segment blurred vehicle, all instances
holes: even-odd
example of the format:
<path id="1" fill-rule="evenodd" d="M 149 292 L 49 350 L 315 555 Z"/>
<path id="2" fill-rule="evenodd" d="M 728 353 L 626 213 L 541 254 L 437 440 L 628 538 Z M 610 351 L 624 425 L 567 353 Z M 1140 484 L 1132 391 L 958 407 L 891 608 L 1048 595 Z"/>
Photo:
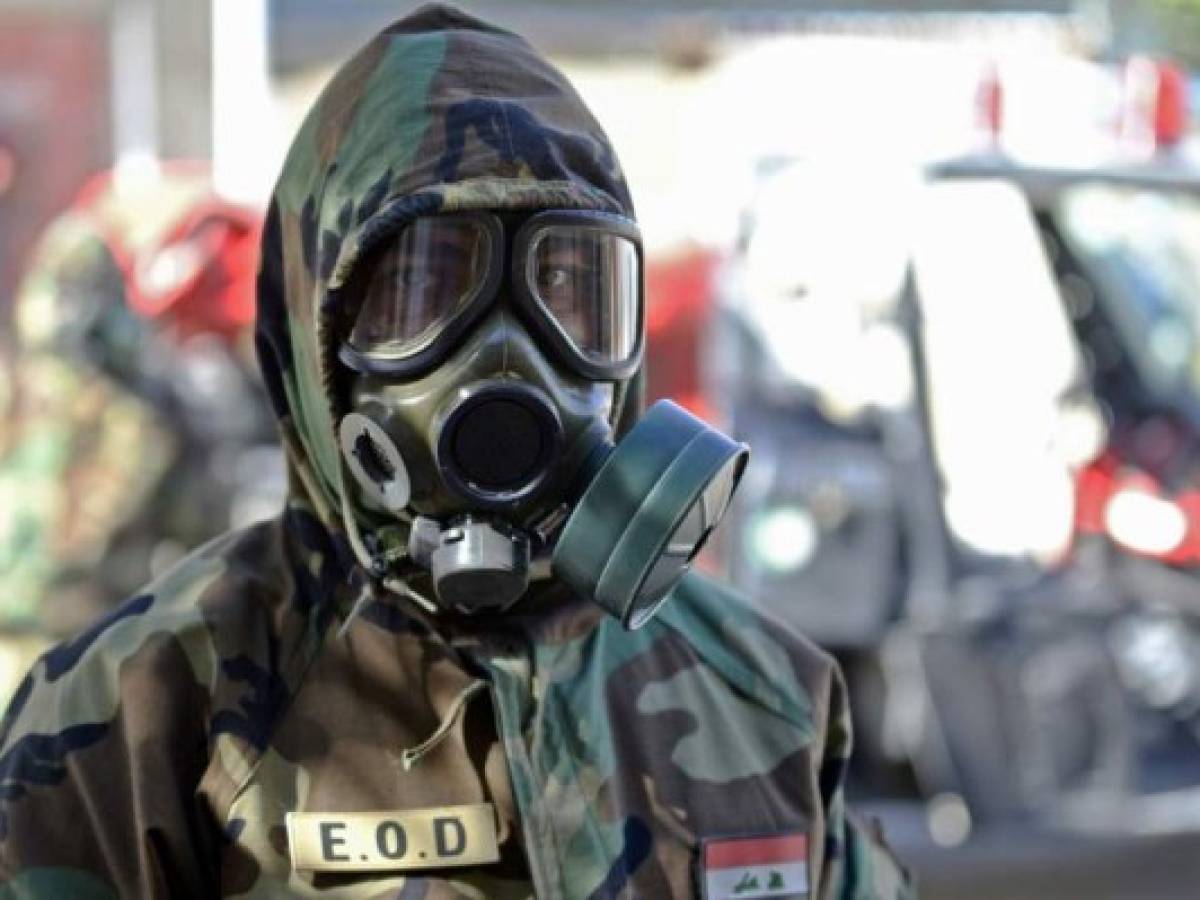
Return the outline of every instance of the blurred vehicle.
<path id="1" fill-rule="evenodd" d="M 877 789 L 906 789 L 906 776 L 930 802 L 931 828 L 948 842 L 964 839 L 974 821 L 1031 820 L 1089 830 L 1165 829 L 1198 825 L 1200 788 L 1200 584 L 1195 573 L 1200 453 L 1199 169 L 1179 146 L 1183 116 L 1164 108 L 1182 81 L 1163 69 L 1152 87 L 1146 129 L 1120 129 L 1123 143 L 1136 137 L 1139 153 L 1069 167 L 1034 162 L 994 147 L 916 169 L 813 156 L 765 166 L 719 301 L 712 353 L 713 394 L 734 431 L 756 449 L 728 532 L 742 537 L 727 553 L 732 578 L 772 613 L 795 623 L 842 658 L 857 694 L 861 757 Z M 980 93 L 998 118 L 1002 101 L 993 87 Z"/>
<path id="2" fill-rule="evenodd" d="M 911 287 L 920 313 L 914 343 L 945 525 L 945 580 L 940 602 L 908 611 L 883 652 L 897 702 L 925 708 L 903 739 L 927 793 L 962 795 L 975 819 L 1032 818 L 1084 829 L 1163 829 L 1197 825 L 1194 803 L 1200 783 L 1200 734 L 1193 720 L 1200 698 L 1193 660 L 1200 635 L 1200 584 L 1193 574 L 1173 568 L 1165 554 L 1152 561 L 1143 551 L 1170 549 L 1159 510 L 1125 485 L 1105 500 L 1103 536 L 1080 529 L 1094 500 L 1089 473 L 1125 456 L 1128 435 L 1141 431 L 1143 450 L 1160 454 L 1174 442 L 1161 431 L 1162 394 L 1114 371 L 1142 351 L 1144 338 L 1096 326 L 1102 307 L 1128 316 L 1140 301 L 1089 273 L 1067 272 L 1058 227 L 1067 222 L 1035 199 L 1018 179 L 966 176 L 960 170 L 952 179 L 937 171 L 929 190 L 930 208 L 918 230 Z M 1112 187 L 1095 169 L 1062 202 Z M 1129 216 L 1108 220 L 1128 238 L 1146 235 L 1145 223 Z M 987 222 L 988 241 L 981 243 L 963 221 Z M 1090 310 L 1072 302 L 1086 290 L 1094 291 Z"/>
<path id="3" fill-rule="evenodd" d="M 250 358 L 259 221 L 256 214 L 216 198 L 203 167 L 179 163 L 130 184 L 110 174 L 97 176 L 46 232 L 29 267 L 16 303 L 16 343 L 8 367 L 12 380 L 0 454 L 0 623 L 9 633 L 26 632 L 42 639 L 74 635 L 188 550 L 216 534 L 274 512 L 284 493 L 284 469 L 269 411 Z"/>
<path id="4" fill-rule="evenodd" d="M 910 406 L 913 388 L 912 363 L 894 316 L 906 262 L 900 222 L 887 214 L 905 208 L 897 193 L 912 189 L 899 172 L 867 173 L 829 161 L 782 166 L 764 175 L 761 191 L 746 217 L 739 252 L 721 282 L 708 369 L 716 414 L 754 447 L 754 462 L 747 472 L 735 510 L 742 518 L 737 546 L 728 548 L 729 575 L 747 592 L 773 606 L 773 597 L 787 595 L 786 604 L 804 610 L 803 628 L 817 642 L 840 648 L 877 646 L 896 615 L 903 594 L 903 511 L 886 446 L 889 430 L 901 424 L 894 415 Z"/>

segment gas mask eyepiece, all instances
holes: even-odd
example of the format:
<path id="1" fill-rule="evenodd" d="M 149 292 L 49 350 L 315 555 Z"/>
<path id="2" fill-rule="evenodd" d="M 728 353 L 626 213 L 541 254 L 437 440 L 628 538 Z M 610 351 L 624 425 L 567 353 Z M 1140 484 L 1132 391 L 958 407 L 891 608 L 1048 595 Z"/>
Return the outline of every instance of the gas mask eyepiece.
<path id="1" fill-rule="evenodd" d="M 642 252 L 640 234 L 634 222 L 608 213 L 571 210 L 540 212 L 529 217 L 509 240 L 498 216 L 477 211 L 419 218 L 407 225 L 375 259 L 362 283 L 364 298 L 338 354 L 343 363 L 357 372 L 410 380 L 442 364 L 503 294 L 533 333 L 567 371 L 598 381 L 618 381 L 631 377 L 640 363 L 643 340 Z"/>

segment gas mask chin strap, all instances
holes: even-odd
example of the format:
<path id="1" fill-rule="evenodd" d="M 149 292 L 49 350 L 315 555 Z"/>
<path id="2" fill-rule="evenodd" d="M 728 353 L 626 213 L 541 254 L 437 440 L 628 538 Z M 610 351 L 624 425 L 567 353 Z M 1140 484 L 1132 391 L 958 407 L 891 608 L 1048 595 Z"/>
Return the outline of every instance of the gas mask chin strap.
<path id="1" fill-rule="evenodd" d="M 347 537 L 356 559 L 372 579 L 376 581 L 391 593 L 414 602 L 427 613 L 437 613 L 437 605 L 410 588 L 405 582 L 388 574 L 394 560 L 386 560 L 382 554 L 370 552 L 360 529 L 349 497 L 347 472 L 345 460 L 339 455 L 339 473 L 342 483 L 340 491 L 341 499 L 341 516 Z M 360 615 L 372 598 L 372 592 L 368 583 L 345 618 L 338 632 L 339 637 L 344 636 L 355 619 Z"/>
<path id="2" fill-rule="evenodd" d="M 346 494 L 344 464 L 339 462 L 343 484 L 339 492 L 341 497 L 340 514 L 335 513 L 327 501 L 302 452 L 296 447 L 294 439 L 285 432 L 283 438 L 285 452 L 319 518 L 324 522 L 331 523 L 335 516 L 341 520 L 356 560 L 365 571 L 374 575 L 378 570 L 377 564 L 365 545 Z M 381 583 L 391 591 L 412 600 L 424 609 L 432 613 L 437 607 L 396 579 L 379 579 Z M 370 582 L 367 582 L 358 598 L 339 629 L 339 637 L 343 636 L 351 624 L 371 600 Z"/>

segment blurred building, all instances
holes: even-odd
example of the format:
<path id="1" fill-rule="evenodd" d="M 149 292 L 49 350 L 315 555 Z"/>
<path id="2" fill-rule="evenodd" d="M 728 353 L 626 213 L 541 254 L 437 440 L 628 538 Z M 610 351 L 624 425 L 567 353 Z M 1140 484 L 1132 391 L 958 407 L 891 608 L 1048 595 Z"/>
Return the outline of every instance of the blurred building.
<path id="1" fill-rule="evenodd" d="M 12 293 L 37 235 L 55 213 L 66 207 L 89 175 L 112 165 L 123 152 L 207 159 L 211 149 L 209 13 L 204 4 L 177 4 L 156 0 L 5 0 L 0 3 L 0 146 L 12 154 L 11 186 L 0 198 L 0 323 L 8 319 Z"/>
<path id="2" fill-rule="evenodd" d="M 157 157 L 214 159 L 215 180 L 239 201 L 263 200 L 297 118 L 333 66 L 377 29 L 418 3 L 375 0 L 335 3 L 324 0 L 217 0 L 176 4 L 163 0 L 0 0 L 0 156 L 9 144 L 18 174 L 0 201 L 0 322 L 5 318 L 14 279 L 37 231 L 67 202 L 87 175 L 117 163 L 135 166 Z M 600 115 L 611 127 L 636 185 L 654 178 L 639 178 L 641 148 L 621 136 L 638 133 L 604 108 L 609 98 L 629 99 L 631 80 L 644 88 L 650 71 L 657 99 L 668 105 L 677 99 L 683 74 L 703 67 L 723 44 L 766 33 L 902 35 L 920 37 L 1041 35 L 1043 40 L 1073 41 L 1094 50 L 1110 43 L 1112 23 L 1124 26 L 1134 5 L 1111 0 L 812 0 L 808 2 L 685 0 L 618 1 L 598 4 L 572 0 L 463 0 L 462 7 L 523 34 L 578 75 L 600 100 Z M 646 169 L 664 169 L 663 163 L 648 152 Z M 621 60 L 623 72 L 613 72 L 612 60 Z"/>
<path id="3" fill-rule="evenodd" d="M 1047 15 L 1061 17 L 1077 14 L 1079 0 L 997 0 L 990 2 L 951 0 L 811 0 L 793 3 L 779 0 L 743 0 L 735 3 L 710 0 L 617 0 L 600 4 L 574 0 L 463 0 L 458 5 L 524 35 L 551 54 L 562 56 L 658 54 L 688 26 L 700 26 L 713 33 L 747 33 L 881 29 L 894 32 L 898 27 L 919 30 L 942 27 L 968 15 L 978 28 L 980 12 L 995 20 L 1002 15 Z M 350 6 L 333 6 L 321 0 L 271 0 L 273 55 L 279 71 L 295 70 L 322 60 L 340 60 L 360 43 L 363 37 L 397 16 L 398 4 L 384 0 L 362 0 Z"/>

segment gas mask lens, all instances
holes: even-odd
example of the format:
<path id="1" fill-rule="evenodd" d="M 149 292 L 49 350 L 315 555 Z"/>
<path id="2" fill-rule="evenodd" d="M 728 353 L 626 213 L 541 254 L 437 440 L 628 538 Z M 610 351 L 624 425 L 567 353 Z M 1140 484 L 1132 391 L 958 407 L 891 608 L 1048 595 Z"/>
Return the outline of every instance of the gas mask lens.
<path id="1" fill-rule="evenodd" d="M 514 305 L 565 364 L 585 377 L 600 380 L 628 378 L 636 368 L 641 345 L 642 312 L 640 236 L 634 223 L 613 215 L 581 211 L 546 211 L 529 216 L 512 237 L 511 249 L 506 247 L 506 219 L 482 211 L 414 219 L 372 262 L 361 284 L 362 302 L 341 352 L 342 361 L 356 370 L 407 378 L 436 366 L 506 289 Z"/>
<path id="2" fill-rule="evenodd" d="M 639 325 L 638 316 L 640 273 L 636 245 L 628 238 L 592 227 L 550 225 L 536 232 L 531 239 L 527 259 L 527 284 L 530 294 L 567 338 L 573 350 L 592 362 L 604 365 L 624 362 L 632 356 L 636 348 Z"/>
<path id="3" fill-rule="evenodd" d="M 494 233 L 481 218 L 459 214 L 414 220 L 376 260 L 365 288 L 365 299 L 349 337 L 348 344 L 361 355 L 372 358 L 403 359 L 423 350 L 470 306 L 486 286 L 492 257 L 496 252 Z"/>

